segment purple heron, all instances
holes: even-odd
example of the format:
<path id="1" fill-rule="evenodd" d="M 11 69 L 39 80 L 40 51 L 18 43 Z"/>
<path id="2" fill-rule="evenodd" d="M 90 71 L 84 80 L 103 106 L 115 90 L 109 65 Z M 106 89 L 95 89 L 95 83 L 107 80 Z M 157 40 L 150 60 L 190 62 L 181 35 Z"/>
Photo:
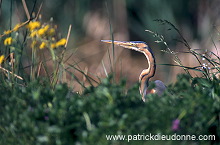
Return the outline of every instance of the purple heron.
<path id="1" fill-rule="evenodd" d="M 158 80 L 154 81 L 155 85 L 156 86 L 152 89 L 150 89 L 148 88 L 149 84 L 149 79 L 153 77 L 155 73 L 156 69 L 155 58 L 151 49 L 145 42 L 141 41 L 119 41 L 105 40 L 101 40 L 102 42 L 109 43 L 114 43 L 114 44 L 125 48 L 134 50 L 142 53 L 146 56 L 148 64 L 148 68 L 144 69 L 141 73 L 139 77 L 140 86 L 139 88 L 141 96 L 142 94 L 142 99 L 145 103 L 145 98 L 147 94 L 157 94 L 158 96 L 162 95 L 166 87 L 162 81 Z"/>

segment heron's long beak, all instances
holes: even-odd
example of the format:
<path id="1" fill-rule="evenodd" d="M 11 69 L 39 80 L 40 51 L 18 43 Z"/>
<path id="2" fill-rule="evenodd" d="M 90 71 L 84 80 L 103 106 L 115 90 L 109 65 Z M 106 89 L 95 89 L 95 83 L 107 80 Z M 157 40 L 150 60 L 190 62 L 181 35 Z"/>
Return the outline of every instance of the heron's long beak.
<path id="1" fill-rule="evenodd" d="M 139 46 L 138 48 L 137 43 L 129 41 L 119 41 L 105 40 L 101 40 L 102 42 L 114 44 L 125 48 L 134 50 L 139 51 Z"/>

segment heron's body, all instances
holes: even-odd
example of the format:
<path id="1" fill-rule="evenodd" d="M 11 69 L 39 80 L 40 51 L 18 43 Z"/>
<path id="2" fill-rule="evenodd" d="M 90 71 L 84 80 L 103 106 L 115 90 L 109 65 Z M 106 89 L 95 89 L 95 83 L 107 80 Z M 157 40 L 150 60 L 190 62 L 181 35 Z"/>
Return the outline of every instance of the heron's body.
<path id="1" fill-rule="evenodd" d="M 145 101 L 145 96 L 150 93 L 155 93 L 159 95 L 159 96 L 163 94 L 163 93 L 166 88 L 163 82 L 159 80 L 157 80 L 153 83 L 155 83 L 155 87 L 152 89 L 148 89 L 149 81 L 149 79 L 153 77 L 155 73 L 156 69 L 155 58 L 151 49 L 145 42 L 141 41 L 118 41 L 106 40 L 102 40 L 102 42 L 110 43 L 114 43 L 116 45 L 121 46 L 125 48 L 131 49 L 142 53 L 146 56 L 148 64 L 148 68 L 144 69 L 141 73 L 139 77 L 140 87 L 140 93 L 142 96 L 142 100 Z"/>

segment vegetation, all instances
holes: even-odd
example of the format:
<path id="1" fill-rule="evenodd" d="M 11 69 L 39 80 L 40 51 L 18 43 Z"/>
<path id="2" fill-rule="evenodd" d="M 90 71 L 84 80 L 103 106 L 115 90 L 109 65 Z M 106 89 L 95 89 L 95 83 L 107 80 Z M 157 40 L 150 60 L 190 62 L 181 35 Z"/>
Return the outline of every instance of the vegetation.
<path id="1" fill-rule="evenodd" d="M 138 88 L 137 84 L 125 94 L 125 81 L 122 81 L 118 84 L 111 83 L 111 78 L 105 78 L 97 88 L 92 87 L 87 89 L 82 95 L 71 93 L 65 84 L 59 84 L 52 90 L 47 81 L 38 80 L 28 83 L 27 86 L 14 85 L 9 83 L 4 83 L 0 85 L 1 99 L 1 144 L 70 144 L 74 143 L 83 144 L 127 144 L 127 141 L 107 141 L 106 135 L 122 134 L 126 135 L 145 134 L 175 134 L 173 133 L 192 135 L 215 135 L 217 142 L 219 138 L 219 117 L 220 103 L 219 96 L 220 90 L 219 81 L 216 77 L 211 81 L 201 78 L 190 79 L 189 75 L 179 75 L 176 83 L 168 86 L 168 91 L 160 99 L 156 96 L 149 96 L 147 104 L 142 102 L 138 93 Z M 181 144 L 200 142 L 206 143 L 211 141 L 181 141 Z M 144 141 L 139 141 L 143 144 L 149 144 L 152 142 Z M 180 120 L 175 128 L 175 120 Z M 135 144 L 139 142 L 135 141 L 130 141 Z M 175 143 L 170 141 L 169 144 Z"/>

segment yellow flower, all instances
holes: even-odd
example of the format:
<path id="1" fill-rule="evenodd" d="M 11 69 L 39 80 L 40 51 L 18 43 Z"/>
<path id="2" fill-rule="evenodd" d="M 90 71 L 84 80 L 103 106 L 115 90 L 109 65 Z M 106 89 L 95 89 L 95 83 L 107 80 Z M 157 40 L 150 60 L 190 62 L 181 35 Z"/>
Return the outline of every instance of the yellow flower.
<path id="1" fill-rule="evenodd" d="M 50 26 L 48 25 L 47 24 L 44 28 L 45 32 L 46 31 L 48 30 Z"/>
<path id="2" fill-rule="evenodd" d="M 8 30 L 3 32 L 5 33 L 3 34 L 7 35 L 11 33 L 11 30 Z"/>
<path id="3" fill-rule="evenodd" d="M 4 60 L 4 55 L 1 55 L 0 58 L 0 63 L 1 65 Z"/>
<path id="4" fill-rule="evenodd" d="M 63 38 L 56 43 L 56 47 L 62 46 L 66 44 L 66 40 L 67 39 Z"/>
<path id="5" fill-rule="evenodd" d="M 20 28 L 21 24 L 16 24 L 14 28 L 13 27 L 13 31 L 16 31 Z"/>
<path id="6" fill-rule="evenodd" d="M 32 38 L 36 36 L 37 35 L 37 31 L 33 31 L 32 33 L 31 31 L 30 37 L 32 37 Z"/>
<path id="7" fill-rule="evenodd" d="M 41 23 L 38 21 L 33 21 L 35 22 L 32 21 L 31 20 L 27 26 L 27 28 L 31 31 L 35 29 L 40 27 Z"/>
<path id="8" fill-rule="evenodd" d="M 5 46 L 13 44 L 12 43 L 12 37 L 9 37 L 4 40 L 4 44 Z"/>
<path id="9" fill-rule="evenodd" d="M 37 33 L 39 34 L 37 35 L 43 36 L 45 32 L 43 28 L 39 29 Z"/>
<path id="10" fill-rule="evenodd" d="M 49 28 L 49 25 L 46 25 L 46 26 L 38 30 L 38 35 L 41 36 L 45 35 L 45 34 Z"/>
<path id="11" fill-rule="evenodd" d="M 53 49 L 56 48 L 56 44 L 54 43 L 53 43 L 49 46 Z"/>
<path id="12" fill-rule="evenodd" d="M 43 41 L 39 47 L 40 49 L 44 49 L 46 47 L 46 43 L 44 42 Z"/>

